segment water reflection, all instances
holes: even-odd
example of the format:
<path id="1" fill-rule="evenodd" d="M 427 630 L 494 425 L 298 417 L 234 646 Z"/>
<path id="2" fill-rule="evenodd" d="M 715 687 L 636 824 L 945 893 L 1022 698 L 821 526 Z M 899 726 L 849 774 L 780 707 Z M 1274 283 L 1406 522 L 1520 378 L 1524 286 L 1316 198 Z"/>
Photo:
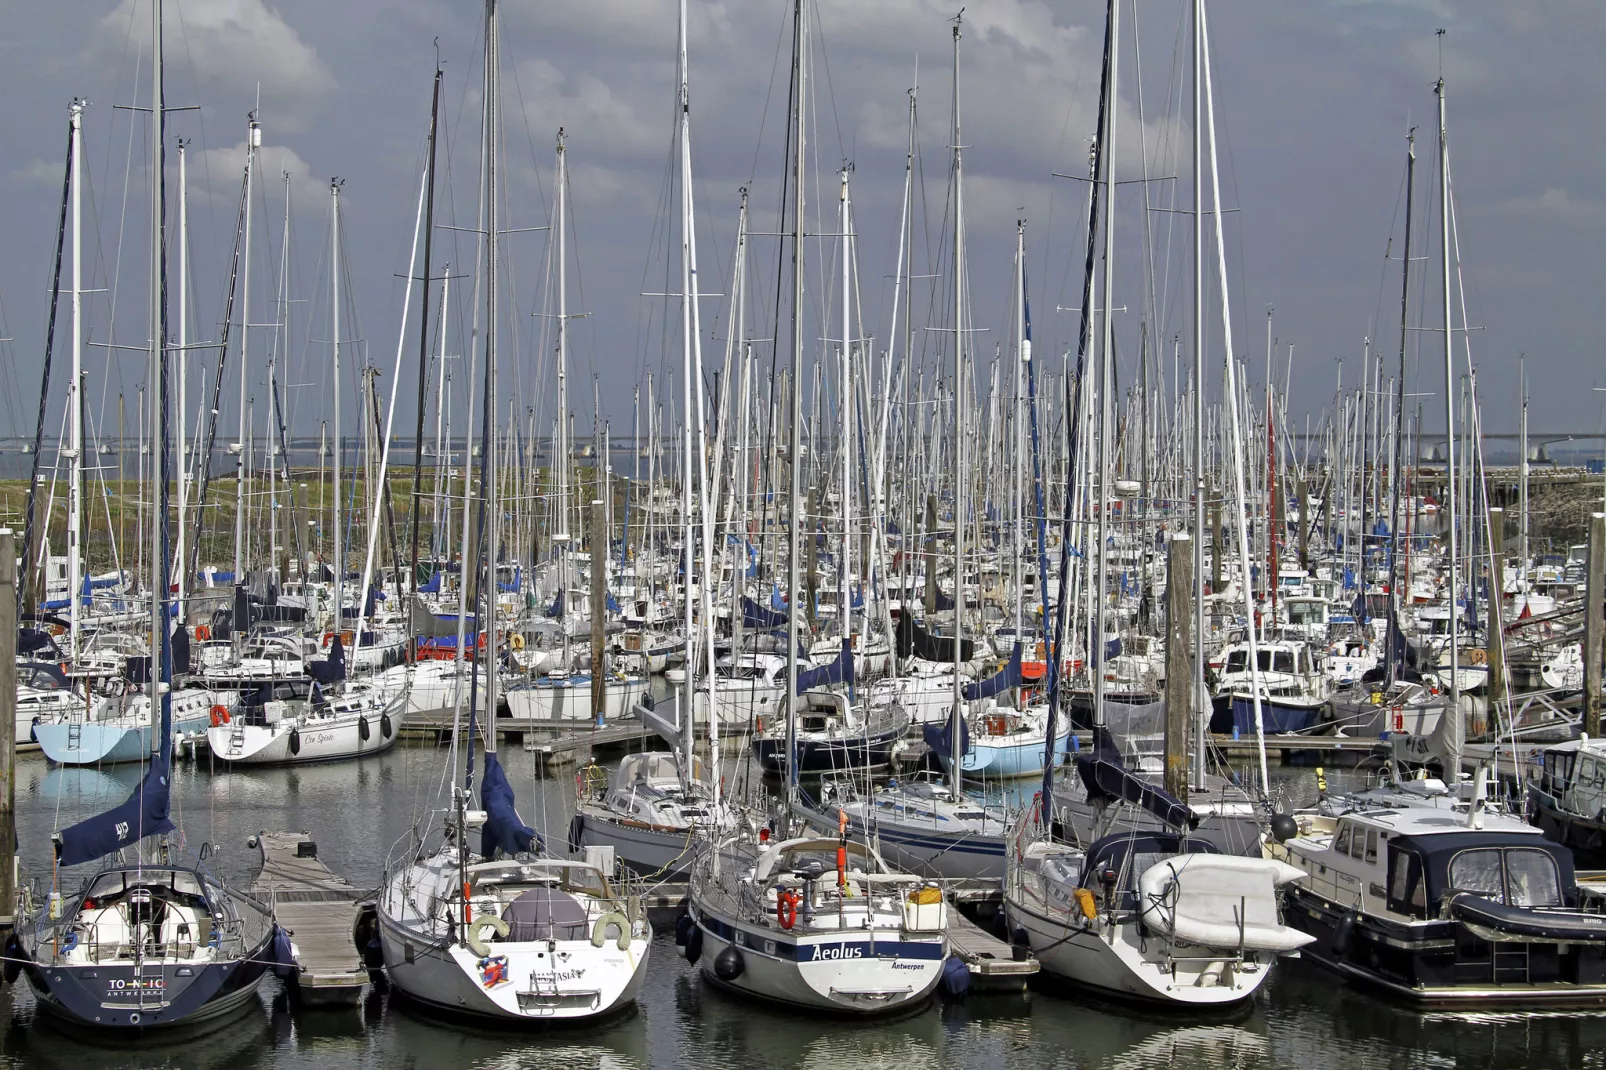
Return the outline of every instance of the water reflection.
<path id="1" fill-rule="evenodd" d="M 93 1067 L 307 1068 L 574 1067 L 597 1070 L 842 1067 L 916 1069 L 989 1066 L 1034 1070 L 1064 1066 L 1103 1070 L 1169 1066 L 1253 1070 L 1275 1066 L 1573 1066 L 1595 1061 L 1606 1048 L 1606 1016 L 1415 1014 L 1351 987 L 1306 961 L 1283 962 L 1256 1001 L 1227 1018 L 1181 1019 L 1174 1013 L 1102 1003 L 1046 978 L 1023 996 L 973 994 L 960 1001 L 941 1000 L 891 1021 L 840 1021 L 765 1007 L 712 989 L 676 952 L 670 920 L 660 918 L 648 978 L 633 1012 L 597 1025 L 520 1031 L 490 1030 L 419 1012 L 378 988 L 358 1008 L 316 1011 L 297 1007 L 270 977 L 249 1014 L 203 1036 L 107 1046 L 37 1021 L 31 995 L 12 985 L 0 992 L 0 1066 Z M 231 771 L 203 761 L 174 769 L 174 806 L 191 844 L 209 840 L 222 846 L 210 863 L 234 880 L 250 880 L 258 863 L 245 838 L 262 829 L 306 830 L 326 862 L 360 887 L 376 886 L 388 854 L 446 801 L 441 791 L 449 751 L 441 747 L 404 745 L 362 762 Z M 138 779 L 138 768 L 58 769 L 34 755 L 17 761 L 18 838 L 26 864 L 48 876 L 51 832 L 126 797 Z M 522 813 L 553 842 L 561 842 L 573 801 L 572 775 L 543 771 L 532 756 L 512 747 L 502 757 Z M 1309 803 L 1315 796 L 1313 769 L 1275 769 L 1275 791 L 1295 804 Z M 1358 771 L 1328 770 L 1332 790 L 1365 782 Z"/>

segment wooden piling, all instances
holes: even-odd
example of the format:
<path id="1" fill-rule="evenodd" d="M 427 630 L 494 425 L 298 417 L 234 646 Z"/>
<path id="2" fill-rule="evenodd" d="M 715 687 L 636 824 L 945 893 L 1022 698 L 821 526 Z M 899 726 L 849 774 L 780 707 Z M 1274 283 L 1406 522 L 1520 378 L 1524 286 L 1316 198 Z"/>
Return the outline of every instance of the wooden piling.
<path id="1" fill-rule="evenodd" d="M 1596 512 L 1591 515 L 1588 538 L 1585 602 L 1583 732 L 1592 737 L 1599 737 L 1602 678 L 1603 638 L 1606 634 L 1606 616 L 1603 612 L 1603 601 L 1606 597 L 1606 513 Z"/>
<path id="2" fill-rule="evenodd" d="M 1187 533 L 1173 533 L 1168 543 L 1165 717 L 1164 788 L 1174 796 L 1186 800 L 1189 784 L 1188 765 L 1193 676 L 1192 663 L 1193 641 L 1193 567 L 1192 540 Z"/>
<path id="3" fill-rule="evenodd" d="M 17 897 L 15 882 L 15 735 L 17 688 L 17 575 L 13 532 L 9 529 L 0 529 L 0 928 L 10 928 L 14 921 Z"/>
<path id="4" fill-rule="evenodd" d="M 1489 595 L 1487 599 L 1488 631 L 1487 651 L 1488 681 L 1487 694 L 1491 708 L 1505 696 L 1505 675 L 1503 625 L 1504 558 L 1498 547 L 1497 535 L 1497 549 L 1491 556 L 1492 565 L 1490 574 Z M 1498 509 L 1490 509 L 1491 523 L 1497 530 L 1503 520 L 1502 511 Z"/>
<path id="5" fill-rule="evenodd" d="M 605 662 L 605 632 L 607 601 L 606 578 L 606 563 L 608 555 L 608 539 L 604 519 L 604 503 L 599 498 L 590 504 L 591 626 L 591 707 L 593 722 L 598 725 L 604 723 L 607 668 Z M 692 563 L 688 552 L 686 566 L 688 598 Z M 686 665 L 687 672 L 691 672 L 691 665 Z"/>

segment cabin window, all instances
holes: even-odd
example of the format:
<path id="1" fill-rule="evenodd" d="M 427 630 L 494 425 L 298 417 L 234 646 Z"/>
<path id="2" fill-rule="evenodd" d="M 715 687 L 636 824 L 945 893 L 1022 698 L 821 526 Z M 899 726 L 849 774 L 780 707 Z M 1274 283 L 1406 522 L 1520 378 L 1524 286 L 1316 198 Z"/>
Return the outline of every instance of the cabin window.
<path id="1" fill-rule="evenodd" d="M 1342 823 L 1339 829 L 1333 847 L 1338 854 L 1348 854 L 1352 831 L 1352 826 L 1348 823 Z"/>
<path id="2" fill-rule="evenodd" d="M 1466 891 L 1496 899 L 1503 899 L 1504 895 L 1500 850 L 1493 848 L 1481 848 L 1461 852 L 1452 859 L 1448 872 L 1450 888 L 1461 891 Z"/>
<path id="3" fill-rule="evenodd" d="M 1397 853 L 1394 857 L 1393 872 L 1390 886 L 1389 899 L 1404 902 L 1409 896 L 1408 888 L 1409 856 Z"/>
<path id="4" fill-rule="evenodd" d="M 1560 906 L 1563 902 L 1557 865 L 1550 854 L 1539 849 L 1524 848 L 1505 851 L 1505 864 L 1508 887 L 1507 901 L 1511 906 L 1530 907 Z"/>
<path id="5" fill-rule="evenodd" d="M 1365 861 L 1370 864 L 1375 864 L 1378 856 L 1378 835 L 1376 830 L 1368 830 L 1366 838 L 1365 849 Z"/>
<path id="6" fill-rule="evenodd" d="M 1274 656 L 1273 671 L 1285 673 L 1291 673 L 1296 672 L 1292 652 L 1282 651 L 1277 651 Z"/>
<path id="7" fill-rule="evenodd" d="M 1389 863 L 1391 867 L 1388 902 L 1389 910 L 1417 917 L 1426 917 L 1426 895 L 1424 874 L 1420 858 L 1416 853 L 1394 847 L 1389 853 Z"/>

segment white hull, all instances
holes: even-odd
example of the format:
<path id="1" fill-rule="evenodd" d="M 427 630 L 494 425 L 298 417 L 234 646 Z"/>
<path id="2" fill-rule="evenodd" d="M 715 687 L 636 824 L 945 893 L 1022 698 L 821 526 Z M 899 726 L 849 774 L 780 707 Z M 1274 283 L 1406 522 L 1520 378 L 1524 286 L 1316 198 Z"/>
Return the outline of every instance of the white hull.
<path id="1" fill-rule="evenodd" d="M 631 1005 L 642 983 L 650 953 L 650 940 L 635 939 L 622 951 L 610 940 L 599 949 L 586 940 L 547 942 L 491 944 L 495 955 L 506 956 L 508 981 L 487 989 L 481 978 L 480 957 L 463 945 L 432 943 L 381 915 L 380 933 L 385 972 L 392 986 L 410 998 L 441 1010 L 510 1022 L 539 1022 L 598 1017 Z"/>
<path id="2" fill-rule="evenodd" d="M 1145 941 L 1135 921 L 1108 927 L 1101 925 L 1084 929 L 1069 920 L 1069 914 L 1043 913 L 1044 905 L 1006 896 L 1005 909 L 1009 931 L 1024 930 L 1033 952 L 1044 970 L 1077 984 L 1125 999 L 1206 1007 L 1231 1005 L 1251 997 L 1270 973 L 1269 965 L 1255 964 L 1252 970 L 1239 968 L 1234 956 L 1223 957 L 1205 949 L 1174 947 L 1168 957 L 1152 933 Z"/>
<path id="3" fill-rule="evenodd" d="M 777 930 L 735 925 L 700 912 L 694 903 L 690 911 L 702 935 L 701 968 L 705 980 L 743 994 L 800 1008 L 837 1013 L 878 1014 L 924 1003 L 940 980 L 945 947 L 941 937 L 919 942 L 920 952 L 930 957 L 913 958 L 895 953 L 896 948 L 910 948 L 899 931 L 836 932 L 785 938 Z M 744 964 L 740 976 L 728 981 L 719 977 L 714 966 L 720 953 L 735 942 Z M 886 948 L 886 953 L 871 954 L 871 947 Z"/>
<path id="4" fill-rule="evenodd" d="M 214 757 L 233 764 L 255 765 L 298 764 L 361 757 L 381 753 L 394 745 L 399 734 L 399 720 L 388 707 L 349 717 L 286 720 L 270 726 L 223 724 L 209 728 L 207 734 L 208 744 Z"/>
<path id="5" fill-rule="evenodd" d="M 569 676 L 561 683 L 540 682 L 508 688 L 504 694 L 512 720 L 517 721 L 588 721 L 592 719 L 590 677 Z M 647 680 L 637 678 L 623 680 L 611 679 L 606 682 L 604 713 L 609 720 L 624 717 L 647 692 Z"/>

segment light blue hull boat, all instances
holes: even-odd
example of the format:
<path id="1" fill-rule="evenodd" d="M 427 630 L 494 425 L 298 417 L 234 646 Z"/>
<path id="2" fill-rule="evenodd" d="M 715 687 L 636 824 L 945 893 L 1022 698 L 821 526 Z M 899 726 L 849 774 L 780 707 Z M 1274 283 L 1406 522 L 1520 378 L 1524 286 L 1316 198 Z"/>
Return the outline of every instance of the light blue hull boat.
<path id="1" fill-rule="evenodd" d="M 66 720 L 37 724 L 33 730 L 39 747 L 49 761 L 62 765 L 94 765 L 142 761 L 152 753 L 152 728 L 147 717 L 125 715 L 103 721 Z M 200 715 L 180 716 L 180 704 L 175 701 L 172 724 L 175 741 L 198 734 L 204 736 L 209 725 L 209 709 L 202 705 Z"/>
<path id="2" fill-rule="evenodd" d="M 978 778 L 1019 778 L 1039 776 L 1043 773 L 1046 736 L 1042 729 L 1034 731 L 1013 732 L 997 736 L 972 735 L 970 739 L 970 749 L 961 756 L 960 766 L 963 776 Z M 1057 733 L 1053 751 L 1056 765 L 1062 763 L 1068 750 L 1070 737 L 1070 725 L 1061 724 Z M 945 772 L 949 767 L 949 755 L 937 751 L 934 755 Z"/>

